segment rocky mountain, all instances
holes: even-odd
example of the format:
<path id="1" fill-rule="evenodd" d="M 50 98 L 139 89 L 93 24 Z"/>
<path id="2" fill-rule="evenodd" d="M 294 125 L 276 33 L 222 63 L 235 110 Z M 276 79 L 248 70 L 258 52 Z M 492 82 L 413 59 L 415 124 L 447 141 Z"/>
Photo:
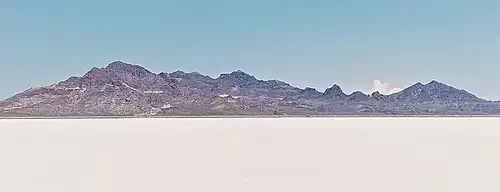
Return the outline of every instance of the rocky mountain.
<path id="1" fill-rule="evenodd" d="M 464 90 L 460 90 L 455 88 L 436 81 L 432 81 L 427 84 L 417 83 L 401 91 L 390 96 L 390 100 L 394 102 L 402 102 L 415 104 L 432 103 L 437 103 L 444 104 L 458 102 L 484 102 L 485 100 L 481 99 L 474 95 Z"/>
<path id="2" fill-rule="evenodd" d="M 486 101 L 464 90 L 458 89 L 436 81 L 432 81 L 426 84 L 417 83 L 399 92 L 389 95 L 384 95 L 377 92 L 366 94 L 359 91 L 347 94 L 336 84 L 322 92 L 310 87 L 302 89 L 278 80 L 260 80 L 251 75 L 239 70 L 214 78 L 195 72 L 187 73 L 182 71 L 154 73 L 138 65 L 129 64 L 119 61 L 115 61 L 102 68 L 95 67 L 80 77 L 71 77 L 58 83 L 44 87 L 36 88 L 31 88 L 8 99 L 0 102 L 0 115 L 5 116 L 195 116 L 218 115 L 377 115 L 481 115 L 500 114 L 500 102 Z"/>

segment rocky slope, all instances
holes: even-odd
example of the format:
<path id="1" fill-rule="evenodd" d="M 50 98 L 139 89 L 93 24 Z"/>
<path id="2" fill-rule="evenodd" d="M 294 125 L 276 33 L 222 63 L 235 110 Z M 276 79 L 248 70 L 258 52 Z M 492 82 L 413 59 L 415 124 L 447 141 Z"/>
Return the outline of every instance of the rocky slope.
<path id="1" fill-rule="evenodd" d="M 71 77 L 66 80 L 49 86 L 38 88 L 31 88 L 8 99 L 0 102 L 0 115 L 5 116 L 188 116 L 223 115 L 487 115 L 500 114 L 500 102 L 485 101 L 466 91 L 455 88 L 433 80 L 427 84 L 417 83 L 397 93 L 389 95 L 383 95 L 377 92 L 367 95 L 358 91 L 348 94 L 344 93 L 338 85 L 334 85 L 322 92 L 312 88 L 301 89 L 281 81 L 275 80 L 260 80 L 240 70 L 213 78 L 195 72 L 189 73 L 178 71 L 170 73 L 154 73 L 140 66 L 117 61 L 109 64 L 105 67 L 92 69 L 81 77 Z"/>

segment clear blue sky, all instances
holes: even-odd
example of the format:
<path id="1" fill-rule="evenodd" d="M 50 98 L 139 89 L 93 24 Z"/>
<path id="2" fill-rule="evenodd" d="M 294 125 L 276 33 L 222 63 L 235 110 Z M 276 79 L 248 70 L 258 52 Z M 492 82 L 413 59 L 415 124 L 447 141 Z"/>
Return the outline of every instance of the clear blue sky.
<path id="1" fill-rule="evenodd" d="M 94 66 L 104 66 L 115 59 L 142 65 L 155 72 L 181 70 L 196 71 L 216 77 L 220 73 L 240 69 L 262 79 L 276 78 L 300 87 L 311 86 L 322 91 L 337 82 L 347 93 L 355 89 L 369 90 L 374 79 L 389 83 L 389 87 L 404 87 L 419 81 L 425 83 L 433 79 L 470 91 L 482 97 L 500 100 L 500 0 L 425 0 L 413 1 L 391 0 L 301 0 L 250 0 L 246 1 L 230 0 L 143 0 L 139 1 L 123 0 L 88 0 L 84 1 L 50 0 L 39 1 L 25 0 L 0 0 L 0 98 L 5 98 L 26 88 L 47 85 L 74 75 L 81 75 Z"/>

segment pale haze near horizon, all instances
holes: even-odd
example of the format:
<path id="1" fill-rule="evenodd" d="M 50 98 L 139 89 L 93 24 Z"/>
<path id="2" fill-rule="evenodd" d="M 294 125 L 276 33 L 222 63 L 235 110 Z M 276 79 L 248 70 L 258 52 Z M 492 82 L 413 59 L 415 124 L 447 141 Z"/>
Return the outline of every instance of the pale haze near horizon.
<path id="1" fill-rule="evenodd" d="M 234 1 L 218 0 L 208 1 L 182 0 L 147 0 L 143 1 L 117 0 L 64 1 L 58 0 L 36 1 L 22 1 L 4 1 L 0 7 L 0 66 L 1 98 L 5 98 L 31 87 L 45 86 L 75 75 L 80 76 L 93 67 L 102 67 L 114 60 L 120 60 L 141 65 L 155 72 L 171 72 L 176 70 L 195 71 L 215 77 L 220 74 L 240 69 L 261 79 L 279 79 L 302 88 L 307 86 L 316 88 L 321 91 L 334 84 L 338 84 L 348 93 L 357 90 L 368 92 L 375 90 L 388 93 L 418 82 L 426 83 L 435 80 L 469 91 L 482 98 L 500 100 L 500 90 L 493 86 L 500 84 L 500 21 L 500 0 L 425 0 L 412 2 L 395 0 L 369 1 L 275 0 Z"/>
<path id="2" fill-rule="evenodd" d="M 276 192 L 331 191 L 354 192 L 381 191 L 388 192 L 498 192 L 500 188 L 500 150 L 499 118 L 278 118 L 211 119 L 207 118 L 169 119 L 48 120 L 0 120 L 0 150 L 2 154 L 0 161 L 0 191 L 17 192 L 60 192 L 77 191 L 108 192 L 166 191 L 185 192 L 230 192 L 241 191 Z"/>

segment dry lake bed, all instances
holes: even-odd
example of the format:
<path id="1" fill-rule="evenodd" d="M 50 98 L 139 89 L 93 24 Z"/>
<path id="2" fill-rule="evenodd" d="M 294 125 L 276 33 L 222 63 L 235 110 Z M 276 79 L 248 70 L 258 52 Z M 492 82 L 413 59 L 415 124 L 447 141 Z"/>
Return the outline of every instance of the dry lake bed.
<path id="1" fill-rule="evenodd" d="M 500 192 L 500 118 L 277 118 L 176 118 L 169 119 L 0 119 L 0 191 L 11 192 L 236 192 L 369 192 L 375 191 L 386 192 Z"/>

